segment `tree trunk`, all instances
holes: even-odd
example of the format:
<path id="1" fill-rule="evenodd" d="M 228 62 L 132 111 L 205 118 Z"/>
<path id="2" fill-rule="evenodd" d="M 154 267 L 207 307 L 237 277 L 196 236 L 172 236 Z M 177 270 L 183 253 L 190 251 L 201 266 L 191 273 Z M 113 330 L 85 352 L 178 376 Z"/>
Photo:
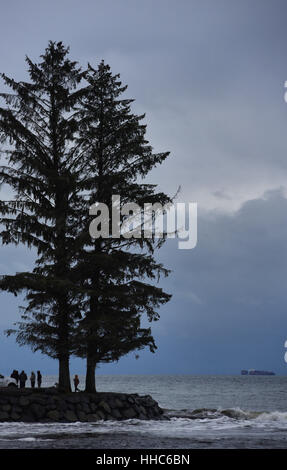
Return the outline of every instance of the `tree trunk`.
<path id="1" fill-rule="evenodd" d="M 68 355 L 64 355 L 60 357 L 59 358 L 59 382 L 58 386 L 60 391 L 65 392 L 71 392 L 70 374 L 69 365 L 69 357 Z"/>
<path id="2" fill-rule="evenodd" d="M 85 391 L 91 393 L 95 393 L 96 391 L 95 371 L 96 369 L 96 361 L 89 356 L 89 354 L 88 353 L 87 360 L 86 376 Z"/>

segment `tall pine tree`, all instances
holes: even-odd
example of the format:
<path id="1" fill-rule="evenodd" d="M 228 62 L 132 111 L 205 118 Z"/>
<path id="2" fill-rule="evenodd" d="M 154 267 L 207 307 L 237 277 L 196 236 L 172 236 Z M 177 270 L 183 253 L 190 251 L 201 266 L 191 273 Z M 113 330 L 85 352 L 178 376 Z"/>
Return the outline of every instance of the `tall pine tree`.
<path id="1" fill-rule="evenodd" d="M 74 108 L 82 92 L 78 87 L 83 74 L 75 61 L 68 59 L 68 49 L 61 43 L 50 42 L 45 52 L 41 57 L 42 61 L 37 64 L 26 58 L 30 78 L 30 82 L 17 82 L 2 74 L 3 81 L 11 89 L 11 93 L 2 93 L 1 97 L 5 100 L 6 106 L 0 108 L 0 135 L 2 144 L 8 143 L 5 153 L 7 163 L 0 168 L 0 182 L 9 185 L 15 194 L 11 201 L 1 201 L 0 206 L 2 229 L 0 235 L 4 244 L 12 243 L 16 245 L 23 243 L 30 247 L 35 247 L 39 255 L 33 272 L 1 277 L 0 288 L 15 293 L 26 290 L 28 304 L 25 310 L 24 318 L 30 318 L 29 329 L 20 328 L 17 339 L 20 344 L 29 343 L 34 350 L 39 350 L 59 360 L 59 387 L 64 390 L 70 390 L 69 357 L 74 348 L 72 338 L 75 327 L 75 318 L 80 315 L 78 299 L 70 275 L 70 269 L 75 251 L 74 240 L 78 230 L 75 215 L 78 211 L 80 200 L 77 195 L 77 180 L 80 160 L 79 148 L 75 141 L 76 122 Z"/>
<path id="2" fill-rule="evenodd" d="M 171 200 L 164 194 L 156 192 L 156 186 L 140 182 L 154 166 L 163 162 L 169 153 L 154 154 L 145 137 L 146 127 L 141 122 L 144 116 L 137 116 L 131 112 L 132 100 L 122 99 L 126 88 L 122 86 L 118 75 L 113 76 L 109 67 L 102 62 L 96 70 L 90 66 L 85 75 L 66 57 L 68 52 L 61 43 L 50 43 L 41 63 L 37 65 L 28 60 L 31 83 L 17 83 L 3 76 L 4 80 L 14 91 L 13 95 L 3 94 L 8 107 L 0 109 L 0 129 L 3 142 L 9 139 L 14 149 L 8 151 L 8 165 L 1 168 L 1 181 L 10 185 L 15 190 L 15 200 L 1 203 L 3 229 L 1 235 L 3 243 L 25 243 L 38 249 L 37 264 L 32 272 L 1 277 L 0 288 L 16 293 L 26 289 L 28 303 L 17 332 L 17 341 L 21 344 L 30 344 L 32 348 L 59 359 L 59 385 L 62 390 L 70 390 L 69 359 L 71 353 L 87 359 L 86 391 L 95 391 L 95 370 L 99 363 L 118 360 L 124 354 L 148 346 L 153 353 L 156 347 L 150 328 L 141 326 L 144 313 L 150 321 L 159 319 L 157 308 L 171 297 L 155 284 L 156 279 L 169 272 L 154 259 L 154 249 L 160 247 L 164 239 L 145 238 L 105 237 L 93 241 L 89 234 L 88 208 L 96 201 L 105 202 L 112 211 L 112 195 L 120 194 L 122 204 L 133 201 L 142 206 L 145 202 L 165 204 Z M 76 89 L 83 75 L 89 84 L 84 88 Z"/>
<path id="3" fill-rule="evenodd" d="M 87 358 L 86 391 L 95 392 L 95 370 L 99 363 L 118 360 L 124 354 L 148 346 L 153 353 L 156 347 L 150 328 L 142 326 L 142 318 L 145 313 L 150 321 L 159 319 L 157 308 L 169 300 L 170 296 L 154 283 L 161 275 L 166 276 L 169 272 L 154 259 L 154 249 L 162 244 L 164 237 L 158 240 L 153 237 L 147 239 L 132 237 L 128 239 L 122 235 L 118 238 L 111 237 L 111 222 L 109 235 L 95 240 L 90 239 L 88 244 L 79 255 L 77 265 L 78 275 L 82 287 L 91 293 L 86 296 L 83 319 L 79 324 L 79 356 Z M 86 78 L 88 86 L 82 99 L 79 113 L 80 141 L 85 149 L 86 168 L 86 181 L 90 204 L 97 202 L 105 203 L 109 208 L 111 215 L 113 207 L 112 195 L 120 195 L 121 205 L 130 202 L 137 203 L 141 208 L 145 202 L 166 204 L 171 201 L 165 194 L 156 192 L 156 186 L 140 182 L 152 168 L 166 160 L 169 152 L 154 154 L 145 138 L 146 126 L 140 122 L 145 118 L 131 113 L 131 100 L 122 97 L 127 87 L 122 86 L 118 75 L 113 76 L 109 66 L 101 62 L 97 69 L 90 66 Z"/>

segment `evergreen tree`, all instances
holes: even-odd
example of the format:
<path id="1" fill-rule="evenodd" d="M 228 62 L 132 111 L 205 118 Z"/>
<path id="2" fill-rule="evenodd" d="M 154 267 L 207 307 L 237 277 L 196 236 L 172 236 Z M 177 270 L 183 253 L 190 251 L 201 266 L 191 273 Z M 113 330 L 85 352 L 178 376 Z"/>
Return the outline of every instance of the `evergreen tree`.
<path id="1" fill-rule="evenodd" d="M 35 247 L 39 256 L 32 272 L 16 274 L 15 276 L 2 276 L 0 288 L 12 292 L 26 291 L 28 304 L 25 309 L 24 320 L 30 319 L 29 328 L 25 329 L 22 323 L 16 340 L 21 344 L 29 343 L 33 348 L 59 360 L 59 386 L 64 390 L 70 390 L 69 357 L 73 349 L 73 333 L 75 329 L 75 320 L 80 314 L 80 303 L 70 273 L 75 248 L 74 241 L 78 232 L 78 227 L 75 218 L 81 204 L 77 185 L 80 160 L 79 148 L 75 141 L 76 122 L 74 109 L 82 92 L 78 86 L 82 77 L 82 73 L 76 62 L 69 61 L 68 50 L 62 43 L 50 42 L 38 65 L 26 57 L 31 82 L 17 82 L 2 73 L 2 78 L 12 92 L 0 94 L 6 103 L 6 107 L 0 107 L 0 135 L 2 143 L 10 143 L 5 151 L 7 163 L 0 168 L 0 183 L 8 184 L 14 192 L 14 198 L 10 201 L 1 201 L 0 206 L 2 228 L 1 235 L 3 244 L 12 243 L 16 245 L 23 243 L 30 247 Z"/>
<path id="2" fill-rule="evenodd" d="M 142 327 L 142 316 L 146 313 L 149 321 L 158 320 L 158 307 L 168 301 L 170 296 L 154 284 L 155 279 L 169 272 L 154 259 L 154 250 L 160 247 L 165 239 L 145 238 L 105 237 L 92 241 L 89 232 L 88 208 L 97 201 L 106 203 L 112 210 L 112 195 L 120 194 L 122 204 L 132 201 L 142 206 L 145 202 L 165 204 L 171 200 L 164 194 L 156 192 L 156 186 L 140 182 L 154 166 L 163 162 L 169 153 L 154 154 L 145 137 L 146 128 L 141 122 L 144 116 L 137 116 L 131 112 L 131 101 L 121 97 L 127 88 L 122 86 L 118 75 L 112 76 L 109 67 L 102 62 L 96 70 L 91 67 L 84 73 L 67 58 L 68 50 L 60 43 L 50 43 L 39 65 L 28 60 L 31 83 L 16 82 L 3 75 L 6 84 L 13 88 L 13 94 L 1 94 L 7 104 L 7 108 L 0 108 L 0 131 L 3 142 L 9 140 L 13 146 L 11 150 L 7 150 L 8 166 L 1 166 L 0 181 L 10 185 L 15 192 L 15 200 L 0 204 L 4 228 L 1 233 L 3 243 L 24 243 L 30 247 L 36 247 L 39 255 L 33 272 L 1 277 L 0 288 L 15 293 L 25 289 L 28 303 L 18 324 L 17 341 L 21 344 L 30 344 L 32 348 L 59 360 L 59 387 L 64 390 L 70 390 L 69 359 L 71 353 L 87 359 L 86 391 L 95 391 L 95 369 L 99 363 L 118 360 L 124 354 L 148 346 L 153 353 L 156 347 L 150 328 Z M 89 84 L 84 88 L 76 88 L 84 75 Z"/>
<path id="3" fill-rule="evenodd" d="M 87 357 L 86 390 L 90 392 L 95 391 L 95 369 L 99 363 L 118 360 L 124 354 L 148 346 L 153 353 L 156 347 L 150 328 L 140 326 L 143 314 L 147 314 L 148 321 L 159 319 L 157 308 L 169 300 L 170 296 L 151 282 L 162 275 L 166 276 L 169 272 L 154 259 L 154 249 L 160 247 L 165 238 L 126 238 L 122 235 L 118 238 L 112 238 L 110 229 L 109 235 L 95 240 L 89 239 L 85 247 L 79 254 L 76 271 L 82 288 L 88 293 L 84 301 L 83 319 L 79 324 L 78 356 Z M 97 201 L 106 204 L 112 213 L 112 195 L 120 195 L 121 203 L 134 202 L 142 207 L 145 202 L 166 204 L 171 201 L 165 194 L 156 192 L 156 186 L 140 182 L 154 166 L 163 163 L 169 152 L 154 154 L 145 138 L 146 126 L 141 123 L 145 115 L 137 116 L 131 112 L 131 100 L 121 97 L 127 88 L 121 85 L 118 75 L 113 76 L 108 65 L 102 62 L 96 70 L 90 66 L 86 75 L 88 86 L 82 99 L 79 113 L 80 143 L 83 147 L 87 163 L 85 167 L 86 177 L 85 183 L 90 205 Z M 88 233 L 87 225 L 82 231 Z"/>

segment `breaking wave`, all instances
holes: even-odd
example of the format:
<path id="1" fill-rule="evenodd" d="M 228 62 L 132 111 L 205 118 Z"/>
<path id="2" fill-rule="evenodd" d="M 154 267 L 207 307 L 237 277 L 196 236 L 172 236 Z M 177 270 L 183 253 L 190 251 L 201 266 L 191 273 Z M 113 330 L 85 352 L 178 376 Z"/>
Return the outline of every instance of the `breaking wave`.
<path id="1" fill-rule="evenodd" d="M 229 418 L 232 420 L 254 420 L 259 423 L 260 422 L 264 423 L 269 422 L 279 422 L 287 425 L 287 412 L 275 411 L 270 412 L 264 411 L 254 411 L 244 410 L 240 408 L 230 408 L 226 409 L 216 408 L 218 409 L 210 408 L 198 408 L 200 409 L 188 410 L 165 410 L 164 416 L 170 419 L 173 418 L 180 418 L 194 420 L 206 420 L 219 419 L 223 417 Z"/>

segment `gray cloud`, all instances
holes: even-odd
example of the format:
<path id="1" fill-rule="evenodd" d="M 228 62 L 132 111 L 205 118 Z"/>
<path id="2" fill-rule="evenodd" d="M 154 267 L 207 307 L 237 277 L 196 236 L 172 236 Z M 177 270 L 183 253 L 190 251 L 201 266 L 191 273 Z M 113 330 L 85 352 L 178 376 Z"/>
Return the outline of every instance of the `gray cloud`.
<path id="1" fill-rule="evenodd" d="M 287 78 L 286 43 L 286 0 L 183 0 L 179 2 L 168 0 L 147 1 L 85 0 L 80 3 L 74 0 L 42 2 L 19 0 L 1 5 L 0 44 L 1 70 L 18 79 L 26 78 L 24 59 L 26 54 L 37 61 L 49 39 L 62 40 L 71 47 L 71 56 L 84 65 L 89 61 L 95 63 L 104 58 L 129 86 L 127 95 L 136 99 L 134 106 L 136 112 L 145 112 L 149 138 L 156 151 L 171 150 L 171 156 L 162 167 L 154 170 L 149 178 L 173 195 L 181 184 L 180 200 L 198 201 L 200 211 L 198 248 L 189 252 L 179 251 L 170 240 L 160 255 L 175 271 L 165 285 L 175 293 L 172 302 L 162 310 L 162 318 L 155 329 L 161 348 L 156 356 L 145 354 L 134 367 L 128 358 L 106 370 L 120 370 L 131 371 L 139 366 L 148 371 L 235 371 L 242 367 L 257 366 L 284 369 L 282 346 L 286 332 L 284 285 L 286 274 L 286 200 L 285 193 L 287 141 L 285 129 L 287 122 L 287 106 L 283 99 L 283 85 Z M 31 262 L 32 253 L 5 247 L 0 249 L 2 273 L 20 269 Z M 16 300 L 3 294 L 1 320 L 3 327 L 17 317 Z"/>
<path id="2" fill-rule="evenodd" d="M 129 84 L 128 96 L 136 98 L 135 110 L 147 113 L 148 135 L 156 150 L 171 150 L 172 156 L 162 168 L 154 172 L 151 177 L 173 192 L 181 184 L 183 189 L 182 196 L 184 200 L 196 200 L 205 208 L 237 209 L 243 201 L 259 196 L 266 190 L 285 184 L 287 140 L 285 130 L 287 107 L 283 100 L 283 85 L 287 75 L 285 56 L 286 31 L 285 24 L 286 3 L 282 0 L 272 2 L 259 0 L 250 1 L 220 0 L 198 0 L 177 2 L 163 0 L 140 3 L 129 0 L 124 2 L 87 0 L 81 3 L 70 1 L 42 3 L 30 0 L 24 3 L 19 1 L 3 5 L 0 38 L 1 68 L 9 74 L 21 79 L 24 75 L 24 57 L 26 53 L 36 61 L 49 39 L 62 40 L 71 46 L 71 54 L 84 65 L 89 60 L 96 63 L 103 58 L 112 65 L 114 72 L 120 72 L 124 82 Z M 220 200 L 213 194 L 222 189 L 232 195 L 230 200 Z"/>
<path id="3" fill-rule="evenodd" d="M 162 321 L 155 327 L 159 338 L 165 338 L 178 360 L 185 362 L 185 355 L 188 351 L 192 372 L 221 373 L 236 373 L 242 368 L 264 368 L 268 367 L 284 374 L 286 366 L 283 360 L 284 352 L 284 342 L 287 337 L 286 295 L 287 259 L 286 241 L 287 237 L 287 200 L 280 190 L 267 193 L 261 198 L 246 202 L 235 214 L 203 213 L 199 218 L 198 246 L 192 251 L 178 250 L 175 242 L 169 241 L 161 253 L 161 259 L 175 271 L 165 285 L 173 294 L 172 302 L 162 311 Z"/>

